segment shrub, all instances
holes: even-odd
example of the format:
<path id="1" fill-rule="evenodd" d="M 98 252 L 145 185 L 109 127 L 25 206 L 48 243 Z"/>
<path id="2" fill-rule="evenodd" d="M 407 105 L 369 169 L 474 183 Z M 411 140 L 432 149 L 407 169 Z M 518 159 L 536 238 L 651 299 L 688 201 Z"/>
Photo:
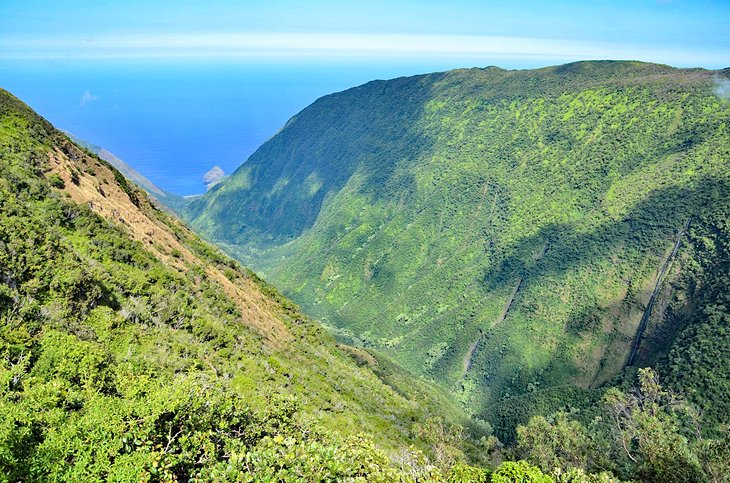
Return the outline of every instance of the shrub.
<path id="1" fill-rule="evenodd" d="M 545 475 L 540 469 L 527 463 L 526 461 L 521 460 L 516 462 L 503 462 L 492 475 L 491 479 L 492 483 L 553 483 L 554 481 L 549 475 Z"/>
<path id="2" fill-rule="evenodd" d="M 58 189 L 63 189 L 65 186 L 65 182 L 58 174 L 54 173 L 48 177 L 48 181 L 51 186 Z"/>

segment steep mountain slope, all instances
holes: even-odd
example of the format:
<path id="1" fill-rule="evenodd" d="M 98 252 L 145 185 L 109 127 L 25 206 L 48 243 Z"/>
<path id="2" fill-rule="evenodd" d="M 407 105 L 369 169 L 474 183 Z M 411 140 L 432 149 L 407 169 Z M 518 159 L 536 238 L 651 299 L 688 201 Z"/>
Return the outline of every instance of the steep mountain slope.
<path id="1" fill-rule="evenodd" d="M 83 150 L 5 91 L 0 91 L 0 481 L 238 481 L 306 478 L 312 480 L 354 477 L 391 480 L 406 475 L 385 455 L 396 450 L 412 458 L 412 469 L 434 472 L 410 445 L 426 449 L 424 442 L 413 434 L 410 427 L 430 414 L 443 414 L 451 423 L 463 420 L 458 411 L 421 381 L 404 375 L 353 349 L 341 346 L 269 286 L 206 243 L 156 207 L 112 166 Z"/>
<path id="2" fill-rule="evenodd" d="M 715 92 L 716 82 L 727 73 L 641 63 L 602 61 L 577 63 L 535 70 L 469 69 L 371 83 L 320 99 L 293 118 L 229 178 L 191 205 L 188 215 L 192 225 L 264 275 L 347 341 L 386 352 L 412 371 L 437 380 L 477 414 L 489 419 L 528 400 L 556 408 L 570 399 L 590 398 L 592 389 L 616 376 L 627 363 L 657 362 L 698 312 L 690 294 L 701 282 L 686 271 L 700 259 L 716 264 L 701 246 L 705 231 L 724 241 L 730 188 L 730 104 Z M 723 335 L 718 349 L 728 364 L 727 340 Z M 727 392 L 727 372 L 720 377 Z"/>
<path id="3" fill-rule="evenodd" d="M 124 161 L 106 149 L 83 140 L 70 133 L 66 132 L 70 139 L 80 146 L 88 150 L 92 153 L 108 163 L 121 172 L 123 176 L 145 190 L 150 195 L 161 202 L 166 206 L 177 211 L 181 211 L 187 203 L 185 198 L 165 190 L 159 187 Z"/>

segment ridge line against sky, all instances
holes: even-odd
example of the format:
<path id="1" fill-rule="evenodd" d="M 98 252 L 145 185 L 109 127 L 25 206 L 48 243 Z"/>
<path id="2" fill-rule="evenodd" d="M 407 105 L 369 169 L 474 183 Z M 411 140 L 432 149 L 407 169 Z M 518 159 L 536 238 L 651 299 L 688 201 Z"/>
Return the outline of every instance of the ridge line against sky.
<path id="1" fill-rule="evenodd" d="M 61 58 L 66 59 L 123 58 L 252 58 L 269 56 L 275 58 L 304 56 L 330 58 L 374 57 L 389 58 L 402 56 L 429 57 L 464 57 L 477 60 L 508 58 L 539 59 L 625 59 L 669 63 L 680 66 L 702 66 L 717 67 L 730 65 L 730 51 L 698 51 L 691 49 L 679 50 L 671 48 L 639 46 L 629 44 L 551 38 L 475 35 L 371 34 L 282 32 L 278 33 L 224 33 L 115 35 L 76 37 L 69 36 L 52 39 L 19 37 L 0 39 L 0 58 L 15 59 Z"/>

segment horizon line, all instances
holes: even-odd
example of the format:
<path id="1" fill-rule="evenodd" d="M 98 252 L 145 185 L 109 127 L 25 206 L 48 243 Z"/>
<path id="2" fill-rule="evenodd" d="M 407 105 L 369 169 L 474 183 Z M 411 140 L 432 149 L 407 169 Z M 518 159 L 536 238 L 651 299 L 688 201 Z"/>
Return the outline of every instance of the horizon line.
<path id="1" fill-rule="evenodd" d="M 419 60 L 430 58 L 441 59 L 446 58 L 544 60 L 555 59 L 593 60 L 602 59 L 628 59 L 682 66 L 715 66 L 722 68 L 730 65 L 730 54 L 723 51 L 698 52 L 692 49 L 652 48 L 638 45 L 553 38 L 471 35 L 407 34 L 294 33 L 251 33 L 137 34 L 82 37 L 40 38 L 14 37 L 0 40 L 0 59 L 12 60 L 55 59 L 138 59 L 149 58 L 189 59 L 211 58 L 223 59 L 288 58 L 317 58 L 399 59 L 410 57 Z"/>

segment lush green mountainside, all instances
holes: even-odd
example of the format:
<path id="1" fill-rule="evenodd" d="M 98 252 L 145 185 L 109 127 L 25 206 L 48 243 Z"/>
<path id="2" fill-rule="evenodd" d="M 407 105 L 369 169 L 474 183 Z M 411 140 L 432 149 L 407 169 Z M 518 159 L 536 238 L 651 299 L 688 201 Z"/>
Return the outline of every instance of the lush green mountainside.
<path id="1" fill-rule="evenodd" d="M 721 299 L 727 280 L 711 278 L 728 266 L 725 249 L 730 191 L 730 104 L 715 93 L 716 80 L 725 73 L 632 62 L 584 62 L 535 70 L 472 69 L 375 82 L 322 98 L 296 116 L 225 181 L 191 205 L 188 215 L 194 227 L 258 270 L 312 314 L 329 324 L 343 339 L 388 353 L 409 369 L 437 380 L 475 413 L 502 425 L 515 408 L 555 410 L 570 400 L 592 399 L 592 389 L 618 375 L 629 360 L 640 334 L 634 364 L 664 362 L 678 384 L 688 366 L 703 377 L 717 365 L 713 381 L 691 381 L 696 399 L 705 405 L 720 404 L 716 420 L 727 420 L 728 369 L 727 310 Z M 690 356 L 674 343 L 676 335 L 694 349 Z M 697 299 L 697 291 L 715 294 Z M 712 397 L 700 388 L 710 384 Z M 715 330 L 717 341 L 707 341 Z"/>
<path id="2" fill-rule="evenodd" d="M 723 184 L 707 183 L 709 209 L 699 210 L 682 234 L 675 262 L 664 264 L 670 284 L 660 284 L 656 303 L 667 317 L 648 318 L 636 360 L 658 364 L 671 387 L 681 389 L 706 412 L 704 418 L 678 394 L 663 388 L 653 370 L 640 370 L 638 386 L 632 387 L 635 371 L 628 371 L 618 388 L 584 391 L 557 386 L 506 399 L 483 413 L 511 430 L 520 423 L 513 447 L 501 447 L 493 437 L 475 441 L 453 424 L 463 418 L 437 391 L 371 352 L 338 344 L 264 282 L 202 241 L 156 206 L 109 164 L 78 147 L 10 95 L 0 89 L 0 481 L 297 481 L 618 482 L 610 473 L 640 481 L 726 481 L 730 472 L 730 439 L 717 422 L 727 422 L 728 276 L 730 266 L 729 207 Z M 496 464 L 503 458 L 528 460 L 502 463 L 493 471 L 462 464 L 465 450 L 481 463 Z M 569 400 L 579 406 L 554 414 Z M 682 202 L 694 203 L 690 193 L 679 192 Z"/>
<path id="3" fill-rule="evenodd" d="M 150 195 L 168 207 L 176 211 L 182 211 L 187 203 L 186 199 L 183 197 L 162 189 L 140 173 L 127 163 L 106 149 L 83 140 L 70 133 L 66 133 L 72 141 L 109 163 L 123 174 L 125 178 L 134 182 L 135 184 L 143 189 Z"/>
<path id="4" fill-rule="evenodd" d="M 378 480 L 408 479 L 416 471 L 438 478 L 464 456 L 456 447 L 470 448 L 467 440 L 454 442 L 450 460 L 426 460 L 419 448 L 433 458 L 430 442 L 413 429 L 416 423 L 427 426 L 433 414 L 447 418 L 444 427 L 464 421 L 458 410 L 424 383 L 356 349 L 341 346 L 268 285 L 201 240 L 180 223 L 163 212 L 109 164 L 83 150 L 5 91 L 0 90 L 0 481 L 212 481 L 331 480 L 356 477 Z"/>

